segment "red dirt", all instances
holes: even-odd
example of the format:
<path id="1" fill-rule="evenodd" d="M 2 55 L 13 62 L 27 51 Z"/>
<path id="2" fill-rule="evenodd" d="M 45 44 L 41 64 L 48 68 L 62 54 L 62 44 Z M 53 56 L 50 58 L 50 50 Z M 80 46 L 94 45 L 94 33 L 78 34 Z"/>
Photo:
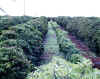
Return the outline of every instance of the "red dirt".
<path id="1" fill-rule="evenodd" d="M 93 68 L 97 68 L 100 69 L 100 57 L 92 57 L 94 56 L 90 55 L 89 51 L 90 53 L 91 51 L 88 46 L 86 46 L 83 42 L 79 40 L 74 36 L 72 36 L 71 34 L 67 36 L 71 39 L 71 40 L 76 46 L 76 47 L 82 51 L 86 52 L 87 53 L 83 55 L 84 57 L 91 60 L 93 64 Z"/>
<path id="2" fill-rule="evenodd" d="M 79 40 L 74 36 L 72 36 L 71 34 L 67 36 L 71 39 L 71 40 L 76 46 L 77 48 L 85 52 L 89 52 L 91 50 L 87 47 L 89 46 L 87 46 L 82 42 Z"/>

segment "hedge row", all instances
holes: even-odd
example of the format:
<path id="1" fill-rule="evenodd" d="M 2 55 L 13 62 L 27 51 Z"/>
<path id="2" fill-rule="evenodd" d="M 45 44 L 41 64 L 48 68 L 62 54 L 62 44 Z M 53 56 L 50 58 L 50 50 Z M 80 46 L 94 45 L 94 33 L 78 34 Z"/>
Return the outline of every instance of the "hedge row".
<path id="1" fill-rule="evenodd" d="M 75 35 L 80 39 L 84 41 L 93 51 L 97 53 L 97 55 L 100 55 L 100 18 L 94 17 L 56 17 L 58 18 L 53 18 L 53 20 L 54 20 L 62 27 L 66 30 L 70 32 L 71 34 Z"/>
<path id="2" fill-rule="evenodd" d="M 24 79 L 26 77 L 27 73 L 31 72 L 29 71 L 34 71 L 34 65 L 35 65 L 39 64 L 36 62 L 40 61 L 39 58 L 43 51 L 43 48 L 42 43 L 45 35 L 47 31 L 47 21 L 45 17 L 41 17 L 36 19 L 26 22 L 28 23 L 21 24 L 14 26 L 8 27 L 8 29 L 7 30 L 3 30 L 1 31 L 0 40 L 0 79 Z"/>
<path id="3" fill-rule="evenodd" d="M 57 27 L 54 27 L 55 31 L 56 31 L 57 39 L 60 49 L 61 52 L 63 52 L 67 59 L 71 59 L 70 58 L 72 54 L 76 54 L 85 53 L 76 48 L 75 44 L 71 43 L 73 42 L 68 38 L 68 33 L 60 28 L 61 27 L 57 25 L 55 21 L 55 24 L 53 24 Z"/>
<path id="4" fill-rule="evenodd" d="M 23 23 L 30 20 L 31 18 L 32 20 L 32 17 L 26 16 L 0 16 L 0 30 L 5 29 L 6 29 L 10 26 L 14 26 L 14 25 Z"/>

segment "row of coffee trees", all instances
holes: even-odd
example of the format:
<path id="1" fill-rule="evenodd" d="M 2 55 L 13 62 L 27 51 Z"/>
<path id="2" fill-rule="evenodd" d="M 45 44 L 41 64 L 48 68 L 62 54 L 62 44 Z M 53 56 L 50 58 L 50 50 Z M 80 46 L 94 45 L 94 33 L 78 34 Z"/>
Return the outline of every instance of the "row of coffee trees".
<path id="1" fill-rule="evenodd" d="M 38 65 L 39 60 L 40 62 L 39 58 L 44 50 L 42 44 L 47 31 L 47 23 L 48 23 L 46 18 L 44 17 L 39 17 L 37 18 L 31 18 L 27 19 L 27 21 L 24 19 L 26 21 L 20 22 L 19 20 L 23 21 L 21 20 L 23 19 L 16 19 L 18 20 L 14 19 L 10 21 L 12 22 L 9 22 L 9 18 L 8 20 L 2 19 L 0 21 L 2 21 L 2 24 L 1 22 L 0 27 L 4 27 L 2 28 L 0 28 L 0 79 L 24 79 L 26 77 L 27 73 L 28 73 L 35 70 L 34 67 L 34 66 Z M 17 22 L 19 23 L 14 23 Z M 8 28 L 3 28 L 6 27 Z M 20 16 L 19 18 L 21 18 Z M 22 17 L 24 18 L 26 17 Z"/>
<path id="2" fill-rule="evenodd" d="M 31 19 L 33 18 L 29 16 L 0 16 L 0 31 L 2 29 L 6 29 L 10 26 L 15 26 L 13 25 L 20 24 L 26 22 Z"/>
<path id="3" fill-rule="evenodd" d="M 68 33 L 60 28 L 58 24 L 56 22 L 50 21 L 48 24 L 48 33 L 47 33 L 48 35 L 47 40 L 49 41 L 46 41 L 46 45 L 44 46 L 47 50 L 46 51 L 50 54 L 52 51 L 52 57 L 49 58 L 51 59 L 46 59 L 44 63 L 38 67 L 35 67 L 38 69 L 34 72 L 32 72 L 27 75 L 26 79 L 100 79 L 100 70 L 96 69 L 97 68 L 92 68 L 92 62 L 88 59 L 87 59 L 81 55 L 84 53 L 87 53 L 82 51 L 77 48 L 76 47 L 68 37 Z M 45 52 L 44 53 L 45 55 Z"/>
<path id="4" fill-rule="evenodd" d="M 86 43 L 94 52 L 96 52 L 97 55 L 100 55 L 100 18 L 96 17 L 69 17 L 61 16 L 52 18 L 54 20 L 64 29 L 68 31 L 70 31 L 68 32 L 78 37 L 78 39 L 80 39 Z"/>

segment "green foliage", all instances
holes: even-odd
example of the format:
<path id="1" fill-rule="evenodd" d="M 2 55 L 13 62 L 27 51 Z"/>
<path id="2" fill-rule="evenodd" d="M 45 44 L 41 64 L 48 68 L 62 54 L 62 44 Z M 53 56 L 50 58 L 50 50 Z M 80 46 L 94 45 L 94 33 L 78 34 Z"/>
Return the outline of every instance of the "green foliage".
<path id="1" fill-rule="evenodd" d="M 23 24 L 19 24 L 15 26 L 10 26 L 7 24 L 9 27 L 7 29 L 3 30 L 1 30 L 0 35 L 0 76 L 1 74 L 0 79 L 24 79 L 26 77 L 27 73 L 31 72 L 29 71 L 34 71 L 34 65 L 36 65 L 39 63 L 36 61 L 39 61 L 39 57 L 40 57 L 43 51 L 43 45 L 42 43 L 44 39 L 44 37 L 46 33 L 47 29 L 46 30 L 47 26 L 45 20 L 47 18 L 42 19 L 42 20 L 41 22 L 41 18 L 37 18 L 32 20 L 31 20 Z M 35 28 L 38 27 L 39 24 L 41 28 L 41 32 L 39 28 Z M 25 19 L 24 17 L 23 19 Z M 45 25 L 45 29 L 44 27 Z M 44 30 L 44 34 L 43 32 Z M 46 24 L 43 24 L 44 23 Z"/>
<path id="2" fill-rule="evenodd" d="M 99 32 L 100 28 L 100 18 L 96 17 L 66 17 L 62 16 L 64 17 L 57 17 L 53 19 L 62 27 L 66 30 L 70 32 L 70 33 L 75 35 L 80 39 L 84 41 L 91 49 L 97 53 L 97 55 L 100 55 L 100 30 Z"/>
<path id="3" fill-rule="evenodd" d="M 1 29 L 6 29 L 10 26 L 14 26 L 14 25 L 23 23 L 31 19 L 32 19 L 32 17 L 26 16 L 19 16 L 21 17 L 17 16 L 1 16 L 0 19 L 0 29 L 3 30 Z"/>
<path id="4" fill-rule="evenodd" d="M 59 55 L 56 55 L 52 56 L 52 58 L 50 62 L 48 64 L 44 64 L 39 67 L 35 68 L 38 69 L 34 72 L 32 72 L 28 74 L 26 79 L 98 79 L 100 78 L 99 73 L 100 75 L 100 70 L 94 69 L 92 67 L 92 62 L 89 60 L 85 58 L 79 54 L 78 55 L 79 50 L 78 52 L 74 54 L 73 53 L 69 56 L 71 56 L 69 60 L 71 61 L 67 61 L 66 59 Z M 51 23 L 52 27 L 54 26 L 54 29 L 58 31 L 55 32 L 57 33 L 57 37 L 59 37 L 58 42 L 58 44 L 62 44 L 63 45 L 65 49 L 69 51 L 70 52 L 63 52 L 66 53 L 70 53 L 72 52 L 68 49 L 66 48 L 68 47 L 72 49 L 70 50 L 78 50 L 73 48 L 75 48 L 75 47 L 69 39 L 64 42 L 65 38 L 68 39 L 65 37 L 66 38 L 62 37 L 66 35 L 62 35 L 67 33 L 63 31 L 55 26 L 56 24 L 52 22 Z M 54 33 L 51 32 L 49 33 L 54 35 Z M 66 42 L 67 44 L 64 46 L 64 45 Z M 72 46 L 72 48 L 70 47 L 68 46 Z M 48 33 L 50 31 L 49 29 Z M 50 28 L 51 30 L 51 27 L 49 27 Z M 70 41 L 70 45 L 69 43 Z M 62 39 L 64 40 L 61 40 Z"/>
<path id="5" fill-rule="evenodd" d="M 5 47 L 7 48 L 3 47 L 1 48 L 0 49 L 0 76 L 1 74 L 0 78 L 3 79 L 16 79 L 20 78 L 21 79 L 25 78 L 25 76 L 31 69 L 31 63 L 29 62 L 24 54 L 23 50 L 17 47 L 8 47 L 10 48 Z"/>
<path id="6" fill-rule="evenodd" d="M 81 62 L 83 57 L 81 55 L 77 54 L 72 54 L 72 56 L 70 58 L 70 62 L 77 64 L 79 62 Z"/>
<path id="7" fill-rule="evenodd" d="M 30 25 L 34 26 L 35 29 L 37 29 L 44 34 L 48 33 L 47 32 L 47 26 L 48 22 L 46 17 L 43 16 L 34 20 L 29 21 L 27 24 L 32 24 Z"/>
<path id="8" fill-rule="evenodd" d="M 85 18 L 77 17 L 79 18 L 73 17 L 75 18 L 65 17 L 54 18 L 51 20 L 54 20 L 58 22 L 58 24 L 57 23 L 52 21 L 47 25 L 47 18 L 43 16 L 41 17 L 35 18 L 25 17 L 0 17 L 0 42 L 0 79 L 100 79 L 100 70 L 92 68 L 92 64 L 91 61 L 83 57 L 80 53 L 83 53 L 75 47 L 75 46 L 68 37 L 68 32 L 65 31 L 60 29 L 59 24 L 67 30 L 74 33 L 81 38 L 84 38 L 85 41 L 88 41 L 88 44 L 94 44 L 94 48 L 98 49 L 97 52 L 99 52 L 100 45 L 99 38 L 100 33 L 99 22 L 100 20 L 96 18 Z M 52 55 L 50 62 L 48 64 L 44 64 L 39 67 L 35 67 L 37 64 L 38 66 L 38 61 L 40 61 L 40 57 L 45 51 L 53 53 L 53 57 Z M 44 38 L 47 32 L 48 30 L 48 45 L 43 46 L 43 44 Z M 93 40 L 91 41 L 90 42 L 90 37 Z M 50 44 L 54 44 L 55 45 L 50 45 Z M 57 39 L 56 41 L 56 37 L 57 35 Z M 60 47 L 60 51 L 59 53 L 59 49 Z M 27 20 L 32 19 L 29 21 Z M 50 25 L 49 26 L 49 27 L 46 26 Z M 57 44 L 58 42 L 59 46 Z M 56 31 L 56 36 L 55 34 Z M 55 33 L 54 31 L 55 29 Z"/>
<path id="9" fill-rule="evenodd" d="M 100 70 L 94 69 L 91 67 L 91 62 L 88 60 L 84 58 L 83 57 L 83 61 L 78 63 L 79 64 L 74 64 L 70 62 L 69 62 L 62 58 L 61 57 L 53 56 L 52 61 L 48 64 L 43 65 L 38 68 L 37 69 L 34 73 L 32 72 L 31 74 L 30 72 L 26 79 L 98 79 L 100 78 L 99 74 Z"/>
<path id="10" fill-rule="evenodd" d="M 67 59 L 69 59 L 72 54 L 82 53 L 81 52 L 81 51 L 77 49 L 73 43 L 72 43 L 70 39 L 68 39 L 68 35 L 67 37 L 68 33 L 64 31 L 59 28 L 57 28 L 55 29 L 56 33 L 58 42 L 59 43 L 60 51 L 64 53 Z"/>

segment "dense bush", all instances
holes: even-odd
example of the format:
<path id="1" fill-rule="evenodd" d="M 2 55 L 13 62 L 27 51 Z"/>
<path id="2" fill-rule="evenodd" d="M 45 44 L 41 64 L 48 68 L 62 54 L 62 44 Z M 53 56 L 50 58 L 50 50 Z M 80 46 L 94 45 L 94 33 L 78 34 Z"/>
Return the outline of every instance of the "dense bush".
<path id="1" fill-rule="evenodd" d="M 42 16 L 42 17 L 29 21 L 27 24 L 29 23 L 30 24 L 33 26 L 34 26 L 35 29 L 37 29 L 45 35 L 47 32 L 47 24 L 48 22 L 46 17 Z"/>
<path id="2" fill-rule="evenodd" d="M 83 40 L 91 49 L 97 53 L 97 55 L 100 55 L 100 18 L 94 17 L 56 17 L 58 18 L 53 18 L 53 20 L 55 20 L 59 25 L 60 23 L 60 26 L 64 28 L 64 29 L 68 31 L 72 34 L 76 35 L 79 39 Z"/>
<path id="3" fill-rule="evenodd" d="M 0 79 L 16 79 L 20 78 L 21 79 L 25 78 L 26 74 L 30 71 L 32 67 L 30 62 L 28 61 L 26 56 L 24 54 L 23 50 L 17 47 L 12 47 L 6 48 L 8 47 L 3 47 L 1 48 L 0 49 Z"/>
<path id="4" fill-rule="evenodd" d="M 60 28 L 58 28 L 60 27 L 56 24 L 52 25 L 54 26 L 54 25 L 59 27 L 55 27 L 54 28 L 56 32 L 58 42 L 60 49 L 60 51 L 64 53 L 67 59 L 70 59 L 70 57 L 73 53 L 74 54 L 84 53 L 82 52 L 78 49 L 76 47 L 68 37 L 68 33 Z"/>
<path id="5" fill-rule="evenodd" d="M 47 21 L 45 17 L 39 17 L 41 18 L 37 18 L 29 21 L 23 24 L 19 24 L 15 26 L 9 26 L 8 29 L 2 30 L 1 29 L 0 42 L 0 79 L 24 79 L 26 77 L 27 73 L 31 72 L 29 71 L 34 71 L 34 65 L 38 65 L 38 61 L 40 61 L 39 58 L 41 55 L 43 51 L 43 43 L 42 45 L 44 38 L 44 37 L 47 31 Z M 37 28 L 40 27 L 41 27 L 41 29 Z"/>
<path id="6" fill-rule="evenodd" d="M 63 58 L 54 56 L 55 57 L 53 57 L 51 62 L 48 63 L 50 64 L 47 64 L 43 65 L 38 68 L 37 69 L 33 74 L 33 72 L 29 74 L 28 75 L 26 79 L 99 79 L 100 77 L 98 73 L 100 72 L 99 70 L 95 69 L 92 68 L 90 60 L 88 60 L 84 58 L 83 57 L 83 61 L 78 63 L 79 64 L 74 64 L 70 62 L 69 62 L 64 59 Z"/>
<path id="7" fill-rule="evenodd" d="M 14 25 L 23 23 L 31 19 L 32 19 L 32 17 L 26 16 L 1 16 L 0 19 L 0 30 L 5 29 L 6 29 L 10 26 L 14 26 Z"/>
<path id="8" fill-rule="evenodd" d="M 79 54 L 72 54 L 69 60 L 71 61 L 69 62 L 76 64 L 80 62 L 83 62 L 83 58 L 85 58 Z"/>

